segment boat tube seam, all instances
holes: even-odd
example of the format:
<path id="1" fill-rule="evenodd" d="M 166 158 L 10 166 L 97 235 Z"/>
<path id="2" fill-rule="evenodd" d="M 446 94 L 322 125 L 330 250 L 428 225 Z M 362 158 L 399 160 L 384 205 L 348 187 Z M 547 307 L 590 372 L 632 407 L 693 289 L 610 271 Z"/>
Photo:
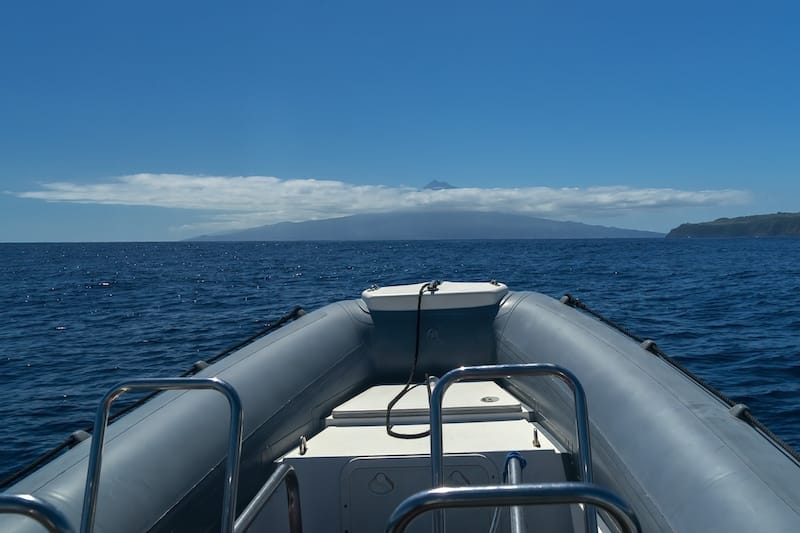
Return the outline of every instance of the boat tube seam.
<path id="1" fill-rule="evenodd" d="M 613 461 L 616 472 L 622 472 L 629 485 L 635 485 L 643 489 L 636 492 L 637 497 L 646 499 L 650 504 L 645 506 L 655 523 L 670 524 L 668 520 L 651 496 L 643 487 L 631 469 L 617 457 L 607 454 L 603 454 L 605 459 Z M 518 348 L 505 338 L 501 338 L 500 342 L 505 345 L 509 358 L 514 358 L 520 363 L 531 362 L 521 357 Z M 571 458 L 576 453 L 572 448 L 572 439 L 561 432 L 552 427 L 547 427 L 548 432 L 559 435 L 566 441 L 566 447 Z M 601 441 L 608 443 L 607 435 L 589 417 L 590 432 L 599 436 Z M 505 380 L 510 388 L 523 396 L 522 401 L 527 394 L 516 387 L 512 380 Z M 554 388 L 551 384 L 561 389 L 558 385 L 562 383 L 553 380 L 543 381 L 548 388 Z M 536 415 L 540 417 L 540 411 L 536 410 Z"/>
<path id="2" fill-rule="evenodd" d="M 709 431 L 719 443 L 720 447 L 738 459 L 740 463 L 752 474 L 754 478 L 760 481 L 765 489 L 786 505 L 794 514 L 799 514 L 786 499 L 773 489 L 767 481 L 751 465 L 748 458 L 729 445 L 726 439 L 719 434 L 717 428 L 711 425 L 677 394 L 656 378 L 645 368 L 641 366 L 639 358 L 609 342 L 593 329 L 587 327 L 566 314 L 558 312 L 556 308 L 550 308 L 537 302 L 529 302 L 529 304 L 549 314 L 556 315 L 563 320 L 569 321 L 574 327 L 579 329 L 588 336 L 603 344 L 612 351 L 633 365 L 657 387 L 685 408 L 692 417 Z M 509 355 L 513 354 L 517 359 L 522 360 L 519 354 L 523 351 L 507 338 L 500 335 L 498 342 L 504 345 L 508 351 Z M 676 370 L 682 370 L 672 365 L 667 358 L 657 356 L 650 351 L 655 361 L 659 361 L 668 368 Z M 716 400 L 723 406 L 727 407 L 726 402 L 707 388 L 700 387 L 708 396 Z M 687 371 L 676 374 L 691 383 L 700 384 L 691 379 L 691 373 Z M 615 327 L 605 324 L 613 331 L 617 331 Z M 529 292 L 522 300 L 534 294 Z M 645 352 L 650 352 L 639 346 L 637 347 Z M 634 341 L 638 339 L 625 335 Z M 795 455 L 791 454 L 790 459 L 794 459 Z M 759 429 L 748 424 L 752 429 Z M 597 428 L 593 425 L 593 430 Z"/>
<path id="3" fill-rule="evenodd" d="M 93 424 L 73 433 L 61 443 L 47 451 L 41 456 L 0 481 L 0 490 L 5 489 L 46 464 L 60 452 L 72 448 L 85 440 L 76 438 L 76 432 L 81 431 L 92 433 L 94 429 Z M 225 349 L 208 359 L 204 360 L 205 364 L 210 365 L 232 354 L 238 350 L 256 341 L 260 338 L 280 328 L 287 323 L 304 315 L 306 310 L 297 305 L 293 310 L 273 322 L 268 322 L 262 329 L 243 340 Z M 109 424 L 157 396 L 160 392 L 152 392 L 119 410 L 109 417 Z M 191 368 L 180 375 L 180 377 L 187 377 L 195 375 L 208 366 L 200 368 L 195 362 Z M 64 471 L 69 470 L 68 466 Z"/>
<path id="4" fill-rule="evenodd" d="M 325 375 L 320 376 L 286 401 L 269 417 L 243 436 L 242 443 L 243 449 L 252 436 L 281 415 L 285 415 L 287 408 L 308 390 L 330 378 L 336 369 L 342 366 L 346 360 L 363 347 L 363 342 L 355 346 L 333 364 Z M 205 472 L 192 486 L 166 507 L 162 515 L 154 522 L 151 528 L 155 526 L 192 493 L 194 489 L 213 477 L 222 466 L 225 459 L 224 455 L 220 460 Z M 285 432 L 278 438 L 264 443 L 263 449 L 269 449 L 290 437 L 294 433 L 302 432 L 307 425 L 314 425 L 312 421 L 307 421 Z M 224 372 L 243 362 L 247 359 L 256 355 L 255 352 L 244 356 L 230 365 L 216 373 L 213 377 L 218 377 Z M 278 449 L 275 454 L 269 455 L 277 457 L 291 449 L 290 445 L 286 450 Z M 316 424 L 318 428 L 317 432 L 324 428 L 324 421 L 320 424 Z M 268 344 L 273 345 L 277 342 L 288 337 L 282 337 Z M 316 409 L 326 401 L 321 401 L 311 409 Z M 315 320 L 302 326 L 305 327 L 317 321 Z"/>
<path id="5" fill-rule="evenodd" d="M 558 312 L 537 302 L 530 303 L 541 310 L 558 316 L 608 348 L 624 358 L 653 380 L 652 382 L 690 411 L 698 420 L 703 421 L 689 404 L 653 376 L 650 371 L 641 365 L 639 357 L 632 357 L 628 352 L 620 350 L 619 346 L 603 337 L 596 331 L 575 320 L 567 314 Z M 656 347 L 658 354 L 649 349 L 643 348 L 640 343 L 638 348 L 654 357 L 654 361 L 659 361 L 668 368 L 672 368 L 679 371 L 679 375 L 691 383 L 699 385 L 701 390 L 724 406 L 728 408 L 735 404 L 721 393 L 717 394 L 713 388 L 704 386 L 702 380 L 680 365 L 662 351 Z M 618 329 L 612 321 L 607 321 L 595 311 L 591 315 L 610 327 L 612 331 L 619 331 L 634 341 L 640 341 L 639 337 L 630 335 L 623 329 Z M 779 446 L 782 451 L 788 452 L 791 459 L 800 464 L 800 458 L 795 451 L 790 448 L 786 450 Z M 760 428 L 751 424 L 742 417 L 737 417 L 752 428 L 758 431 Z M 517 353 L 522 352 L 515 345 L 514 347 Z M 724 442 L 724 440 L 712 430 L 717 437 Z M 532 292 L 525 296 L 533 296 Z M 770 442 L 775 446 L 778 442 Z M 508 344 L 510 341 L 503 339 Z M 769 435 L 764 435 L 769 440 Z"/>
<path id="6" fill-rule="evenodd" d="M 676 360 L 661 350 L 656 343 L 651 341 L 644 350 L 654 355 L 679 371 L 691 380 L 702 387 L 729 407 L 734 407 L 737 403 L 726 395 L 709 384 L 704 380 L 690 371 Z M 776 446 L 800 464 L 800 454 L 792 447 L 768 428 L 749 411 L 745 409 L 739 418 L 761 433 Z M 586 312 L 630 338 L 642 344 L 646 343 L 649 339 L 642 338 L 587 306 L 584 302 L 570 294 L 565 294 L 561 301 L 566 305 Z"/>
<path id="7" fill-rule="evenodd" d="M 705 420 L 696 413 L 690 406 L 686 404 L 670 390 L 657 380 L 648 372 L 633 361 L 630 361 L 658 386 L 674 398 L 695 418 L 700 425 L 708 429 L 710 433 L 718 440 L 718 450 L 724 450 L 739 459 L 740 463 L 752 474 L 754 479 L 759 480 L 767 491 L 783 502 L 790 511 L 800 515 L 785 498 L 775 491 L 767 481 L 753 467 L 750 463 L 747 456 L 740 453 L 729 445 L 726 439 L 719 435 L 715 428 L 707 424 Z M 507 340 L 504 344 L 508 345 L 509 356 L 514 355 L 520 363 L 525 361 L 519 355 L 519 352 Z M 597 425 L 590 422 L 592 432 L 597 433 L 607 442 L 606 434 Z M 642 486 L 634 475 L 634 472 L 627 467 L 623 469 L 629 474 L 628 480 L 636 480 L 637 485 Z M 624 464 L 609 456 L 614 460 L 616 468 L 621 471 Z M 551 432 L 558 434 L 563 434 L 551 428 Z M 623 351 L 617 353 L 624 355 Z M 652 502 L 652 498 L 647 498 Z M 511 384 L 512 388 L 517 389 Z"/>
<path id="8" fill-rule="evenodd" d="M 636 367 L 645 376 L 650 379 L 653 387 L 657 387 L 677 403 L 683 406 L 692 417 L 710 432 L 719 442 L 721 447 L 739 459 L 741 463 L 753 474 L 754 478 L 760 480 L 767 489 L 791 508 L 788 502 L 772 489 L 765 479 L 753 468 L 747 457 L 729 445 L 727 440 L 718 433 L 718 429 L 706 421 L 691 405 L 686 402 L 670 388 L 654 377 L 650 371 L 642 366 L 638 357 L 633 357 L 627 352 L 600 336 L 595 330 L 591 329 L 563 314 L 558 313 L 559 317 L 570 322 L 575 327 L 580 329 L 588 336 L 603 344 L 612 351 Z M 718 402 L 727 407 L 726 402 L 711 390 L 701 387 L 703 391 Z M 502 342 L 519 357 L 520 349 L 507 339 L 503 338 Z M 675 367 L 665 358 L 656 356 L 655 359 L 670 368 L 680 369 Z M 677 374 L 692 383 L 696 383 L 691 377 L 691 373 L 687 371 Z M 543 311 L 555 314 L 555 311 L 537 303 L 531 303 Z M 756 430 L 759 429 L 748 424 L 748 426 Z M 644 352 L 649 351 L 640 347 Z M 794 455 L 791 455 L 790 459 L 794 459 Z"/>

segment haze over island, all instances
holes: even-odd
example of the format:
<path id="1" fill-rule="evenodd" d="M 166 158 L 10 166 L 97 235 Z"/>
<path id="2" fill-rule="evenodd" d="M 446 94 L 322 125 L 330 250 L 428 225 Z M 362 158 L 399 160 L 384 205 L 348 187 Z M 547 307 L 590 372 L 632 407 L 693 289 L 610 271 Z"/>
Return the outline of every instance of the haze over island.
<path id="1" fill-rule="evenodd" d="M 91 184 L 61 182 L 44 184 L 37 190 L 15 193 L 22 199 L 83 206 L 125 206 L 129 209 L 168 209 L 172 212 L 181 211 L 193 217 L 175 233 L 182 238 L 206 236 L 228 240 L 241 231 L 240 238 L 252 239 L 258 233 L 252 228 L 271 227 L 261 232 L 262 239 L 343 239 L 422 238 L 435 234 L 445 238 L 588 238 L 615 236 L 653 236 L 663 233 L 636 226 L 635 221 L 646 220 L 651 227 L 658 225 L 658 211 L 699 210 L 748 202 L 748 191 L 728 190 L 691 191 L 666 188 L 601 187 L 512 187 L 459 187 L 442 180 L 433 180 L 422 188 L 403 186 L 359 185 L 333 180 L 299 179 L 286 180 L 274 177 L 254 176 L 235 177 L 162 174 L 138 174 Z M 428 224 L 419 224 L 427 216 Z"/>
<path id="2" fill-rule="evenodd" d="M 391 212 L 362 214 L 300 222 L 284 222 L 213 235 L 202 235 L 191 240 L 205 240 L 244 241 L 255 240 L 278 241 L 313 240 L 437 240 L 460 239 L 530 239 L 571 238 L 644 238 L 663 237 L 662 233 L 617 228 L 566 221 L 560 221 L 520 214 L 495 211 L 478 211 L 465 208 L 444 209 L 440 207 L 433 207 L 422 210 L 402 209 Z M 458 188 L 446 182 L 434 180 L 423 188 L 428 191 L 450 191 Z"/>
<path id="3" fill-rule="evenodd" d="M 412 210 L 354 215 L 301 222 L 283 222 L 212 235 L 202 235 L 189 240 L 208 241 L 254 241 L 351 240 L 430 240 L 469 239 L 581 239 L 604 238 L 664 238 L 663 233 L 555 220 L 514 213 L 476 211 L 464 209 L 433 210 Z M 715 221 L 692 224 L 682 224 L 665 235 L 670 238 L 691 237 L 723 238 L 757 236 L 761 237 L 800 236 L 800 213 L 779 213 L 774 215 L 764 215 L 719 219 Z M 433 180 L 423 188 L 432 191 L 450 190 L 458 188 L 444 181 Z"/>
<path id="4" fill-rule="evenodd" d="M 0 18 L 0 40 L 5 50 L 0 98 L 0 242 L 174 241 L 284 223 L 317 225 L 323 220 L 405 213 L 480 212 L 663 233 L 686 223 L 799 210 L 800 69 L 796 69 L 800 4 L 788 2 L 765 9 L 745 3 L 566 3 L 518 2 L 507 5 L 445 1 L 412 5 L 378 2 L 245 3 L 237 6 L 177 2 L 104 2 L 78 8 L 72 3 L 9 2 Z M 422 188 L 431 181 L 457 186 Z"/>
<path id="5" fill-rule="evenodd" d="M 193 221 L 175 229 L 180 240 L 363 240 L 614 238 L 700 237 L 759 236 L 793 236 L 799 233 L 792 213 L 751 217 L 723 217 L 712 222 L 686 223 L 663 232 L 636 227 L 635 221 L 645 220 L 654 225 L 659 211 L 668 212 L 678 209 L 709 213 L 717 207 L 748 204 L 752 193 L 742 190 L 681 190 L 666 188 L 596 187 L 580 188 L 524 187 L 506 188 L 458 187 L 446 181 L 434 179 L 422 188 L 375 185 L 356 185 L 334 180 L 298 179 L 287 180 L 260 176 L 229 177 L 170 174 L 136 174 L 89 185 L 65 182 L 44 183 L 38 190 L 9 193 L 23 199 L 68 204 L 180 210 L 193 214 Z"/>
<path id="6" fill-rule="evenodd" d="M 283 222 L 212 235 L 202 235 L 189 239 L 199 241 L 253 241 L 354 240 L 542 239 L 560 239 L 693 237 L 706 238 L 800 236 L 800 213 L 782 213 L 717 219 L 713 221 L 682 224 L 666 233 L 587 224 L 571 221 L 560 221 L 514 213 L 474 211 L 466 209 L 434 210 L 410 210 L 385 213 L 361 214 L 301 222 Z M 458 187 L 444 181 L 433 180 L 422 189 L 432 191 L 454 190 Z"/>

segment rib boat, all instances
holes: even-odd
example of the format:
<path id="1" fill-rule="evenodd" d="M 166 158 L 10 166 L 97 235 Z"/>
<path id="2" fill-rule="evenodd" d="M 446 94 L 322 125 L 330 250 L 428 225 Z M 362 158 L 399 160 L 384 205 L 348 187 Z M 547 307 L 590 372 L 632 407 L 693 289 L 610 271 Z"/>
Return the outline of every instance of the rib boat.
<path id="1" fill-rule="evenodd" d="M 92 434 L 0 492 L 0 531 L 205 532 L 490 532 L 494 531 L 615 532 L 800 532 L 800 463 L 796 454 L 753 418 L 746 406 L 728 400 L 663 354 L 653 342 L 627 334 L 568 295 L 560 300 L 539 293 L 511 291 L 502 282 L 435 282 L 368 288 L 356 299 L 338 302 L 305 314 L 244 344 L 212 364 L 199 363 L 192 377 L 130 380 L 108 391 L 98 408 Z M 148 390 L 159 392 L 108 424 L 111 403 L 127 392 Z"/>

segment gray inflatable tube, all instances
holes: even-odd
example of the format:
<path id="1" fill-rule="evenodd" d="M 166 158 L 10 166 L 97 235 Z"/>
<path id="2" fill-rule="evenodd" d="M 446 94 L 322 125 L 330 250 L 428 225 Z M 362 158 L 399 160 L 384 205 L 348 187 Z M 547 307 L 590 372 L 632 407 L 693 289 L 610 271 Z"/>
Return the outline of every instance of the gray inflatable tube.
<path id="1" fill-rule="evenodd" d="M 548 362 L 564 366 L 576 374 L 587 392 L 595 481 L 616 491 L 634 507 L 645 531 L 800 531 L 800 465 L 756 430 L 731 415 L 723 402 L 627 337 L 596 320 L 550 298 L 536 293 L 512 293 L 498 306 L 423 312 L 418 377 L 426 373 L 439 374 L 465 364 Z M 274 469 L 273 460 L 296 445 L 301 435 L 311 436 L 320 430 L 333 407 L 375 383 L 404 383 L 414 354 L 416 313 L 407 311 L 369 312 L 363 301 L 353 300 L 323 307 L 242 348 L 197 375 L 218 377 L 236 387 L 244 407 L 244 433 L 238 504 L 240 511 Z M 211 391 L 165 392 L 112 424 L 107 431 L 95 530 L 105 532 L 174 531 L 210 531 L 219 527 L 229 411 L 225 398 Z M 30 493 L 58 507 L 76 527 L 80 520 L 89 446 L 87 440 L 7 490 L 14 494 Z M 568 448 L 574 447 L 574 410 L 570 393 L 560 381 L 540 378 L 509 381 L 506 385 L 527 404 L 535 408 L 540 422 Z M 0 516 L 0 531 L 40 531 L 39 526 L 23 517 Z"/>
<path id="2" fill-rule="evenodd" d="M 219 521 L 230 409 L 224 397 L 212 391 L 165 392 L 109 426 L 106 438 L 95 526 L 95 531 L 111 532 L 172 531 L 203 531 Z M 364 350 L 371 321 L 354 302 L 344 302 L 310 313 L 277 331 L 258 340 L 202 371 L 198 376 L 216 376 L 234 385 L 242 400 L 244 416 L 244 433 L 239 494 L 240 509 L 252 497 L 271 471 L 273 459 L 295 445 L 301 434 L 315 434 L 332 407 L 366 386 L 373 373 L 372 362 Z M 6 491 L 10 493 L 30 493 L 58 507 L 77 528 L 80 520 L 89 446 L 88 439 Z M 25 518 L 0 516 L 0 531 L 38 531 L 38 525 Z"/>
<path id="3" fill-rule="evenodd" d="M 496 322 L 499 363 L 533 362 L 552 362 L 573 370 L 587 391 L 595 481 L 616 491 L 634 507 L 645 531 L 717 532 L 800 531 L 800 465 L 747 423 L 732 416 L 727 405 L 661 359 L 645 351 L 639 344 L 596 320 L 549 297 L 533 293 L 515 293 L 504 302 Z M 522 398 L 541 408 L 544 425 L 566 441 L 574 443 L 571 396 L 564 385 L 551 379 L 546 385 L 523 380 L 508 385 Z"/>

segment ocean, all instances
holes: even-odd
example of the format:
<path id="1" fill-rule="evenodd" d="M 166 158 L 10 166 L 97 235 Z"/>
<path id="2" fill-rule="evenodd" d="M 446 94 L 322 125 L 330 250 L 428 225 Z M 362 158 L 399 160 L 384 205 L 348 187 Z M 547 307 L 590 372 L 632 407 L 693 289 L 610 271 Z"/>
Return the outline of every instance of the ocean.
<path id="1" fill-rule="evenodd" d="M 338 300 L 356 298 L 366 287 L 433 280 L 501 280 L 513 290 L 535 290 L 558 298 L 569 292 L 594 309 L 642 337 L 654 339 L 662 350 L 732 399 L 749 405 L 753 414 L 793 447 L 800 448 L 800 239 L 674 240 L 660 239 L 606 240 L 174 243 L 50 244 L 0 244 L 0 479 L 18 469 L 91 423 L 99 399 L 113 383 L 132 377 L 175 376 L 254 333 L 298 305 L 310 310 Z"/>

